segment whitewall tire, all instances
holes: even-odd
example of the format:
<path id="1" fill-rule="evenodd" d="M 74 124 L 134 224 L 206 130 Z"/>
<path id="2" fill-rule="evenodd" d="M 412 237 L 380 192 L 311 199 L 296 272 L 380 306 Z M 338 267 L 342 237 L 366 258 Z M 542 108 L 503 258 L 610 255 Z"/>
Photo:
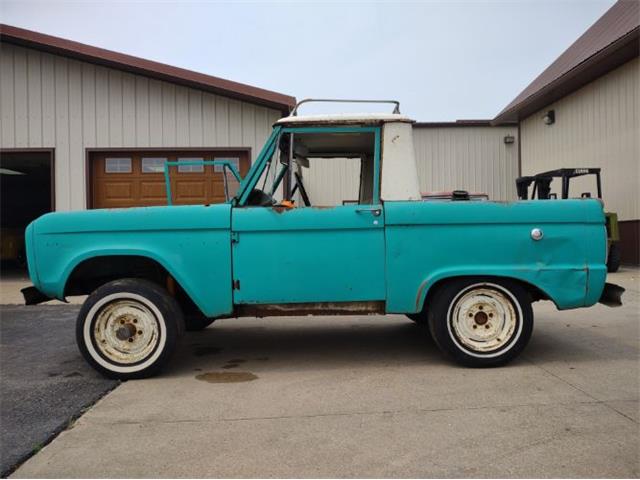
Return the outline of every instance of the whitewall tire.
<path id="1" fill-rule="evenodd" d="M 78 317 L 76 327 L 76 336 L 79 349 L 86 360 L 97 370 L 109 378 L 127 379 L 148 377 L 158 372 L 167 362 L 175 349 L 178 338 L 184 329 L 184 321 L 179 305 L 161 286 L 146 280 L 136 279 L 123 279 L 107 283 L 93 292 L 84 303 Z"/>
<path id="2" fill-rule="evenodd" d="M 471 277 L 451 280 L 442 285 L 430 296 L 429 313 L 429 328 L 433 337 L 440 349 L 459 363 L 467 366 L 478 367 L 498 366 L 506 363 L 516 357 L 524 348 L 530 339 L 533 327 L 533 315 L 530 296 L 525 288 L 516 281 L 505 279 Z"/>

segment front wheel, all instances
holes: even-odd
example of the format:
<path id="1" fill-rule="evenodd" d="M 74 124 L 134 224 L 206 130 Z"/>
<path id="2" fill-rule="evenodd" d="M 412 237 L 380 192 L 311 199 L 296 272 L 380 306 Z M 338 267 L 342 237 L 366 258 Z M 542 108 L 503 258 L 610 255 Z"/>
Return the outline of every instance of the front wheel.
<path id="1" fill-rule="evenodd" d="M 121 379 L 144 378 L 157 373 L 167 362 L 175 349 L 178 338 L 184 330 L 182 313 L 178 304 L 163 288 L 149 281 L 137 279 L 123 279 L 110 282 L 100 287 L 89 296 L 81 308 L 76 325 L 76 336 L 79 349 L 89 364 L 107 377 Z"/>
<path id="2" fill-rule="evenodd" d="M 447 282 L 436 291 L 429 306 L 429 327 L 432 335 L 440 349 L 460 364 L 473 367 L 488 367 L 502 365 L 516 357 L 525 347 L 530 339 L 533 327 L 533 313 L 528 292 L 518 283 L 505 279 L 462 278 Z"/>

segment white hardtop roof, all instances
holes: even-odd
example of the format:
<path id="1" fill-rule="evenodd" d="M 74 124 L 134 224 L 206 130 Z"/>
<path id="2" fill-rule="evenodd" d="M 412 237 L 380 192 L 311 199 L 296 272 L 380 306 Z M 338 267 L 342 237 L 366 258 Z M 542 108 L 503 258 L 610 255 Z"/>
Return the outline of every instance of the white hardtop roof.
<path id="1" fill-rule="evenodd" d="M 391 122 L 398 122 L 413 123 L 413 120 L 401 114 L 383 113 L 351 113 L 347 114 L 329 114 L 319 115 L 291 116 L 285 117 L 278 120 L 274 125 L 309 124 L 330 124 L 337 123 L 342 124 L 346 123 L 351 124 L 375 124 Z"/>

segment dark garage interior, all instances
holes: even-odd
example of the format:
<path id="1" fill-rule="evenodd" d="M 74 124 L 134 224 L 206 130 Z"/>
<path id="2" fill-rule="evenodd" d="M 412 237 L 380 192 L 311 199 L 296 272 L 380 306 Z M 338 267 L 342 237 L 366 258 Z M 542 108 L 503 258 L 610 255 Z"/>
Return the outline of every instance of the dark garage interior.
<path id="1" fill-rule="evenodd" d="M 52 181 L 53 167 L 52 152 L 48 151 L 23 152 L 3 151 L 0 154 L 0 226 L 2 273 L 25 269 L 24 246 L 24 230 L 31 221 L 45 213 L 53 211 L 53 196 Z"/>

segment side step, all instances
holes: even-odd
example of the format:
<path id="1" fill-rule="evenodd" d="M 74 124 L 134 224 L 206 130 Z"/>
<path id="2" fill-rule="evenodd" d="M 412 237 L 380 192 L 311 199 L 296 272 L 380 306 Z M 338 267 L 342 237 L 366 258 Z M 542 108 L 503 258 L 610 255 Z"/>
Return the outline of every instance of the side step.
<path id="1" fill-rule="evenodd" d="M 622 302 L 621 298 L 623 293 L 626 292 L 624 288 L 614 284 L 609 283 L 605 283 L 605 287 L 599 300 L 599 302 L 610 307 L 617 307 L 622 306 Z"/>

